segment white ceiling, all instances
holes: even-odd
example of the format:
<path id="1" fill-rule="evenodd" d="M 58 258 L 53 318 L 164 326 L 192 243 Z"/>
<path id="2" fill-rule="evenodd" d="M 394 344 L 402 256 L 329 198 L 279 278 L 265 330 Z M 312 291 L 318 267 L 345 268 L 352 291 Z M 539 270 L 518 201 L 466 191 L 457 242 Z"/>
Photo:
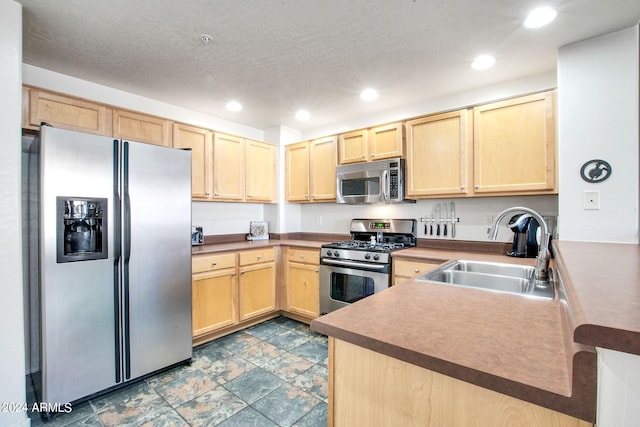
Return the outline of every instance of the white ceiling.
<path id="1" fill-rule="evenodd" d="M 16 0 L 23 5 L 23 62 L 261 129 L 282 125 L 302 130 L 320 127 L 352 117 L 359 117 L 471 89 L 555 69 L 558 47 L 636 25 L 640 19 L 640 0 L 542 0 L 559 11 L 556 19 L 549 26 L 531 31 L 521 26 L 527 12 L 542 4 L 536 0 L 82 0 Z M 495 56 L 498 63 L 489 71 L 477 72 L 468 67 L 475 56 L 486 52 Z M 371 104 L 360 101 L 359 92 L 366 87 L 377 87 L 381 97 Z M 233 98 L 244 105 L 242 112 L 228 112 L 224 105 Z M 312 117 L 304 123 L 292 117 L 298 109 L 308 109 Z M 210 34 L 214 39 L 205 46 L 200 39 L 201 34 Z"/>

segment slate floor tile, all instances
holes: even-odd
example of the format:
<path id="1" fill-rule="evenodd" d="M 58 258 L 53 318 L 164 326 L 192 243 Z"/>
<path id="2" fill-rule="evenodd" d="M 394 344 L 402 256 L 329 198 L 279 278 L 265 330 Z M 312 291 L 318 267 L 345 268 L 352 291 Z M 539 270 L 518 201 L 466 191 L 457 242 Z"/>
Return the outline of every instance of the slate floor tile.
<path id="1" fill-rule="evenodd" d="M 321 365 L 313 365 L 311 368 L 303 372 L 294 378 L 290 383 L 295 386 L 320 399 L 326 402 L 328 401 L 328 385 L 327 381 L 328 375 L 328 368 Z"/>
<path id="2" fill-rule="evenodd" d="M 230 391 L 249 404 L 253 403 L 257 400 L 271 392 L 283 384 L 282 380 L 274 375 L 260 368 L 256 368 L 237 378 L 224 385 L 225 388 Z"/>
<path id="3" fill-rule="evenodd" d="M 292 353 L 286 352 L 263 365 L 262 368 L 274 374 L 286 382 L 290 382 L 291 381 L 300 374 L 306 371 L 313 366 L 313 363 Z"/>
<path id="4" fill-rule="evenodd" d="M 326 336 L 311 331 L 307 325 L 282 316 L 194 348 L 191 366 L 180 366 L 74 406 L 72 413 L 56 415 L 45 424 L 40 418 L 40 414 L 29 414 L 32 426 L 61 427 L 65 426 L 96 427 L 118 426 L 175 427 L 221 426 L 226 427 L 287 427 L 293 425 L 300 427 L 327 426 L 327 372 L 328 346 Z M 35 396 L 30 377 L 27 377 L 27 397 L 35 402 Z"/>
<path id="5" fill-rule="evenodd" d="M 317 340 L 312 340 L 290 350 L 293 353 L 314 363 L 320 363 L 324 362 L 327 357 L 328 353 L 328 346 Z"/>
<path id="6" fill-rule="evenodd" d="M 239 356 L 252 363 L 258 366 L 262 366 L 269 361 L 283 353 L 285 350 L 277 347 L 267 342 L 262 341 L 262 342 L 247 348 L 238 353 Z"/>
<path id="7" fill-rule="evenodd" d="M 279 335 L 274 336 L 268 339 L 267 338 L 267 342 L 285 350 L 290 350 L 303 344 L 309 341 L 310 339 L 308 335 L 303 333 L 296 330 L 287 330 L 287 331 Z"/>
<path id="8" fill-rule="evenodd" d="M 183 404 L 176 408 L 181 417 L 194 427 L 207 426 L 213 426 L 218 424 L 245 408 L 248 404 L 220 385 L 212 390 L 202 395 L 197 398 Z"/>
<path id="9" fill-rule="evenodd" d="M 300 419 L 292 426 L 294 427 L 326 427 L 328 424 L 328 407 L 326 403 L 322 402 L 316 406 L 308 412 Z"/>
<path id="10" fill-rule="evenodd" d="M 279 426 L 251 407 L 246 407 L 246 408 L 227 419 L 216 427 L 279 427 Z M 326 427 L 327 423 L 322 427 Z"/>
<path id="11" fill-rule="evenodd" d="M 264 322 L 257 325 L 251 327 L 243 331 L 253 336 L 262 340 L 266 340 L 271 337 L 286 332 L 287 329 L 283 328 L 278 324 L 274 322 Z"/>
<path id="12" fill-rule="evenodd" d="M 306 413 L 321 402 L 320 400 L 301 390 L 289 384 L 285 383 L 267 395 L 255 402 L 252 406 L 261 413 L 282 427 L 290 427 Z"/>

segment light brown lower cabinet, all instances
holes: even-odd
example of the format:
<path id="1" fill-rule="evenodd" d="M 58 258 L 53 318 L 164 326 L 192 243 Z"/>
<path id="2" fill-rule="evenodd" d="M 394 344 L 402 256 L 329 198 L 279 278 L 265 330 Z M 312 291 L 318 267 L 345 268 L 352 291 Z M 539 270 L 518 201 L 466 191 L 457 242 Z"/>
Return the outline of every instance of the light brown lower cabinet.
<path id="1" fill-rule="evenodd" d="M 271 247 L 265 249 L 214 254 L 192 255 L 192 326 L 194 343 L 202 343 L 229 332 L 232 327 L 241 328 L 245 326 L 253 319 L 261 321 L 260 316 L 276 313 L 276 280 L 275 249 Z"/>
<path id="2" fill-rule="evenodd" d="M 355 345 L 329 337 L 329 427 L 377 426 L 431 427 L 452 426 L 533 427 L 584 427 L 593 426 L 589 422 L 443 375 Z"/>
<path id="3" fill-rule="evenodd" d="M 192 324 L 193 336 L 195 337 L 238 323 L 237 304 L 238 297 L 237 292 L 236 253 L 225 253 L 210 255 L 197 255 L 192 257 Z"/>
<path id="4" fill-rule="evenodd" d="M 392 264 L 393 268 L 393 285 L 397 285 L 402 281 L 416 276 L 420 274 L 425 273 L 439 266 L 441 264 L 434 262 L 429 262 L 417 260 L 400 260 L 394 259 Z"/>
<path id="5" fill-rule="evenodd" d="M 310 319 L 316 319 L 319 315 L 319 251 L 287 247 L 286 271 L 287 311 L 304 316 Z"/>
<path id="6" fill-rule="evenodd" d="M 244 251 L 239 254 L 239 269 L 240 271 L 238 283 L 239 293 L 239 320 L 242 321 L 271 312 L 276 311 L 277 307 L 276 300 L 276 278 L 275 249 L 272 248 L 247 251 Z"/>

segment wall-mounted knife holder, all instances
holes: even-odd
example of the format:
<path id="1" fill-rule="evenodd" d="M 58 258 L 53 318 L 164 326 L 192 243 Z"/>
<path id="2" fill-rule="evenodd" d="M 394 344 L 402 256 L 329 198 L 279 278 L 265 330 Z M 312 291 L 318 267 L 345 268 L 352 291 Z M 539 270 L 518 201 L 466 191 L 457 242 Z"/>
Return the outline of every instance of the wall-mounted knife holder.
<path id="1" fill-rule="evenodd" d="M 420 218 L 420 222 L 424 224 L 424 233 L 425 237 L 447 238 L 456 238 L 456 224 L 460 222 L 460 218 L 456 216 L 455 205 L 454 201 L 449 203 L 438 203 L 433 206 L 431 214 Z"/>

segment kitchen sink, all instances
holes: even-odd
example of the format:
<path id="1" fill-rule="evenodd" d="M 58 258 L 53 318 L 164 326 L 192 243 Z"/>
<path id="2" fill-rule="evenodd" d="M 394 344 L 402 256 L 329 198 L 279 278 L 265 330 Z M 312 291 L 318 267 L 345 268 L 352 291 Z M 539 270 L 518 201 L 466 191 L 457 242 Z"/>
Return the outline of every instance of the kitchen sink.
<path id="1" fill-rule="evenodd" d="M 542 298 L 553 299 L 554 295 L 553 280 L 541 282 L 534 278 L 534 267 L 523 265 L 475 261 L 463 260 L 453 260 L 417 278 L 416 281 L 422 281 L 446 284 L 465 287 L 470 287 L 492 291 Z"/>

